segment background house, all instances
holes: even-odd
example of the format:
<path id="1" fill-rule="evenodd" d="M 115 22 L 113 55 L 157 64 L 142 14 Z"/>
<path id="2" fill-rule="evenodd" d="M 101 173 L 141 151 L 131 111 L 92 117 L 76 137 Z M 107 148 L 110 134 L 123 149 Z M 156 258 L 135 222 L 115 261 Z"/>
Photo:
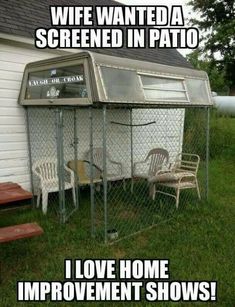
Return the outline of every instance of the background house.
<path id="1" fill-rule="evenodd" d="M 18 98 L 23 72 L 26 64 L 30 62 L 66 54 L 73 52 L 77 52 L 79 50 L 39 50 L 34 47 L 34 30 L 38 27 L 50 27 L 49 5 L 92 5 L 97 4 L 97 1 L 86 1 L 82 0 L 76 1 L 50 1 L 44 0 L 31 2 L 26 0 L 19 1 L 15 0 L 1 1 L 0 20 L 0 182 L 9 181 L 14 181 L 29 189 L 30 183 L 28 164 L 28 156 L 26 126 L 25 115 L 24 109 L 18 103 Z M 110 55 L 141 60 L 175 66 L 191 68 L 191 66 L 176 50 L 172 49 L 159 50 L 157 49 L 124 49 L 110 50 L 106 49 L 94 51 Z M 108 0 L 99 1 L 99 5 L 113 5 L 118 2 Z M 167 128 L 167 123 L 166 118 L 169 114 L 165 113 L 161 115 Z M 179 129 L 182 130 L 183 116 L 181 116 L 181 121 L 179 121 Z M 176 137 L 176 141 L 180 147 L 179 138 L 181 134 L 179 133 Z M 83 130 L 86 131 L 86 121 L 84 121 L 84 126 Z"/>

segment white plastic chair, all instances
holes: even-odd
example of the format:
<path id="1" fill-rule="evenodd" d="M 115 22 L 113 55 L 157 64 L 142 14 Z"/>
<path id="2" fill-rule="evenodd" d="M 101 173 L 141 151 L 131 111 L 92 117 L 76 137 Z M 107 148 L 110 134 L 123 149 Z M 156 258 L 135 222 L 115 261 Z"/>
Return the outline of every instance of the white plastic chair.
<path id="1" fill-rule="evenodd" d="M 133 163 L 133 173 L 132 180 L 131 191 L 133 194 L 134 182 L 134 181 L 140 179 L 144 179 L 148 180 L 152 177 L 160 170 L 167 166 L 169 159 L 169 155 L 168 151 L 162 148 L 155 148 L 151 150 L 150 150 L 145 159 L 145 160 Z M 155 186 L 151 184 L 150 185 L 150 196 L 151 196 L 156 193 L 155 192 L 154 190 Z"/>
<path id="2" fill-rule="evenodd" d="M 39 160 L 33 164 L 32 170 L 35 175 L 39 178 L 39 189 L 37 197 L 37 208 L 38 208 L 40 204 L 41 194 L 42 196 L 42 210 L 45 215 L 47 213 L 48 201 L 48 194 L 54 192 L 58 192 L 59 190 L 59 180 L 57 172 L 57 161 L 55 160 L 50 160 L 46 159 L 48 160 Z M 74 206 L 76 203 L 75 187 L 74 180 L 74 175 L 73 171 L 66 166 L 64 164 L 64 168 L 70 178 L 69 182 L 65 180 L 64 187 L 65 190 L 72 189 L 73 198 Z"/>

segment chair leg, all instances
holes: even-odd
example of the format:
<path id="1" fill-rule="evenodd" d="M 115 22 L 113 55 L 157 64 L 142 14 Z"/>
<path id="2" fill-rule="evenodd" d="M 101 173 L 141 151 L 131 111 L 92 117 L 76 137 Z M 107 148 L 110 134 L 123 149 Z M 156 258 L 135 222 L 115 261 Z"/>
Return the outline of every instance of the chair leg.
<path id="1" fill-rule="evenodd" d="M 95 191 L 100 192 L 101 188 L 101 186 L 98 182 L 98 184 L 94 184 L 94 187 Z"/>
<path id="2" fill-rule="evenodd" d="M 149 187 L 149 193 L 150 199 L 151 197 L 154 201 L 155 199 L 155 194 L 156 190 L 155 185 L 154 183 L 151 183 Z"/>
<path id="3" fill-rule="evenodd" d="M 46 214 L 47 213 L 48 199 L 48 192 L 46 191 L 42 191 L 42 208 L 43 214 Z"/>
<path id="4" fill-rule="evenodd" d="M 178 209 L 179 203 L 180 190 L 178 187 L 176 190 L 176 209 Z"/>
<path id="5" fill-rule="evenodd" d="M 153 200 L 157 199 L 156 198 L 157 191 L 156 188 L 156 184 L 154 184 L 153 196 Z"/>
<path id="6" fill-rule="evenodd" d="M 123 188 L 125 192 L 126 190 L 126 186 L 125 177 L 123 180 Z"/>
<path id="7" fill-rule="evenodd" d="M 200 190 L 199 187 L 197 179 L 196 182 L 196 187 L 199 200 L 201 200 Z"/>
<path id="8" fill-rule="evenodd" d="M 36 209 L 37 208 L 39 208 L 40 204 L 41 194 L 41 190 L 39 190 L 37 197 Z"/>
<path id="9" fill-rule="evenodd" d="M 133 193 L 134 185 L 134 181 L 135 180 L 131 179 L 131 193 Z"/>
<path id="10" fill-rule="evenodd" d="M 73 199 L 74 205 L 76 208 L 76 196 L 75 187 L 73 187 L 72 189 Z"/>

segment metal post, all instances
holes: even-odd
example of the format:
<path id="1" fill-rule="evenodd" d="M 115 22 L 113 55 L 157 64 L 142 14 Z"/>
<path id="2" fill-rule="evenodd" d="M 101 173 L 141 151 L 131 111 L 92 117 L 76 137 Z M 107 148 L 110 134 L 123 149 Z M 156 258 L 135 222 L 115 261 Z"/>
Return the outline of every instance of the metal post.
<path id="1" fill-rule="evenodd" d="M 60 164 L 61 174 L 61 178 L 62 196 L 62 221 L 64 224 L 66 220 L 66 216 L 65 199 L 65 187 L 64 168 L 64 154 L 63 137 L 63 109 L 61 109 L 60 112 L 60 130 L 61 136 L 59 144 L 60 144 L 61 158 Z"/>
<path id="2" fill-rule="evenodd" d="M 131 131 L 130 129 L 131 144 L 131 178 L 133 181 L 133 128 L 132 124 L 133 125 L 132 110 L 131 108 L 130 110 L 130 127 Z"/>
<path id="3" fill-rule="evenodd" d="M 209 150 L 210 130 L 210 111 L 209 107 L 207 107 L 206 117 L 206 199 L 208 202 L 209 192 L 209 153 L 210 155 Z"/>
<path id="4" fill-rule="evenodd" d="M 64 163 L 63 142 L 63 110 L 61 109 L 57 109 L 56 112 L 56 123 L 57 131 L 56 135 L 57 147 L 57 167 L 58 171 L 59 187 L 59 198 L 60 218 L 60 222 L 63 223 L 65 222 L 65 204 L 64 183 Z"/>
<path id="5" fill-rule="evenodd" d="M 74 163 L 77 163 L 78 159 L 78 143 L 77 126 L 77 111 L 75 107 L 74 109 L 74 159 L 76 162 Z M 77 172 L 74 172 L 75 180 L 75 189 L 76 199 L 75 208 L 78 209 L 79 207 L 78 187 L 78 179 Z M 76 164 L 76 168 L 77 170 L 77 166 Z"/>
<path id="6" fill-rule="evenodd" d="M 107 242 L 107 225 L 108 221 L 107 214 L 107 174 L 106 155 L 107 150 L 106 145 L 106 136 L 107 138 L 106 131 L 107 127 L 106 126 L 106 106 L 103 106 L 103 176 L 104 202 L 104 224 L 105 222 L 104 229 L 105 234 L 104 232 L 105 245 Z"/>
<path id="7" fill-rule="evenodd" d="M 30 131 L 29 120 L 28 107 L 26 107 L 26 117 L 27 133 L 27 139 L 28 147 L 29 161 L 30 177 L 31 191 L 33 196 L 32 199 L 32 204 L 33 208 L 35 208 L 34 193 L 33 175 L 32 168 L 32 157 L 31 144 Z"/>
<path id="8" fill-rule="evenodd" d="M 90 128 L 90 155 L 89 159 L 90 163 L 90 178 L 91 182 L 90 189 L 91 209 L 91 235 L 94 239 L 95 235 L 95 208 L 94 189 L 94 185 L 93 180 L 94 176 L 93 169 L 93 110 L 91 106 L 89 109 Z"/>

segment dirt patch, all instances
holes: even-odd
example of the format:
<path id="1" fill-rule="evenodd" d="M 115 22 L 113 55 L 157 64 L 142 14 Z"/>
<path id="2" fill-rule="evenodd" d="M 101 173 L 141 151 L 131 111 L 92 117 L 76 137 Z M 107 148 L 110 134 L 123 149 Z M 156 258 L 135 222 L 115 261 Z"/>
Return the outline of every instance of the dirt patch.
<path id="1" fill-rule="evenodd" d="M 112 247 L 113 251 L 114 258 L 118 259 L 122 259 L 125 258 L 126 254 L 127 253 L 123 250 L 119 248 Z"/>
<path id="2" fill-rule="evenodd" d="M 127 219 L 125 220 L 130 219 L 134 219 L 138 218 L 138 213 L 134 211 L 128 210 L 125 210 L 121 211 L 118 215 L 118 217 L 122 219 Z"/>

